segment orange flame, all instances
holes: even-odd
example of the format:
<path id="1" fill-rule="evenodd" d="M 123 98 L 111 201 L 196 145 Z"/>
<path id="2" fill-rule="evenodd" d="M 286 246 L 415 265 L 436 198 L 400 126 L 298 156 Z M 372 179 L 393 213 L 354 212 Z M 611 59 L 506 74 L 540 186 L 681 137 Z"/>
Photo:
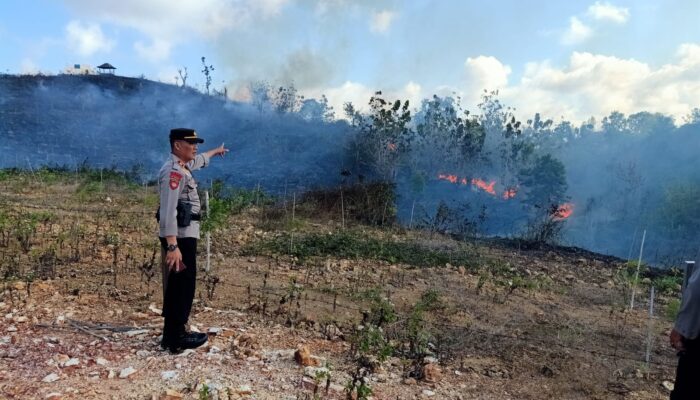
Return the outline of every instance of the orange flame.
<path id="1" fill-rule="evenodd" d="M 565 203 L 561 205 L 560 205 L 555 212 L 554 211 L 553 217 L 555 220 L 560 221 L 568 218 L 572 215 L 574 208 L 574 204 L 572 203 Z"/>
<path id="2" fill-rule="evenodd" d="M 494 187 L 496 182 L 495 181 L 491 181 L 491 182 L 487 184 L 484 180 L 473 178 L 472 180 L 472 184 L 477 187 L 483 190 L 492 195 L 496 195 L 496 193 Z"/>
<path id="3" fill-rule="evenodd" d="M 456 184 L 458 179 L 459 178 L 455 175 L 440 174 L 438 177 L 438 179 L 448 181 L 454 184 Z"/>
<path id="4" fill-rule="evenodd" d="M 496 181 L 487 181 L 477 178 L 472 178 L 470 182 L 468 178 L 450 174 L 439 174 L 437 179 L 447 181 L 453 184 L 469 185 L 470 184 L 496 197 L 497 194 L 495 189 Z M 517 195 L 518 189 L 516 188 L 509 188 L 503 192 L 502 198 L 506 200 L 513 198 Z"/>
<path id="5" fill-rule="evenodd" d="M 510 188 L 506 190 L 505 190 L 502 197 L 504 198 L 502 199 L 508 200 L 515 197 L 517 194 L 518 189 L 516 188 Z"/>

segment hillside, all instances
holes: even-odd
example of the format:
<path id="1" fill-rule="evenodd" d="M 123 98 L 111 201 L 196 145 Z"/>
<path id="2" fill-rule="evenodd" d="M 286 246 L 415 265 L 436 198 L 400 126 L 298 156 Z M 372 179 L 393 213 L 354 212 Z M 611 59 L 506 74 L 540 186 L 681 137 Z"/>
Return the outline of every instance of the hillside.
<path id="1" fill-rule="evenodd" d="M 175 356 L 159 349 L 161 291 L 154 212 L 157 201 L 154 187 L 135 183 L 112 171 L 83 170 L 77 173 L 43 170 L 32 172 L 0 171 L 0 275 L 3 279 L 0 328 L 0 393 L 7 399 L 127 399 L 174 398 L 342 399 L 352 376 L 363 375 L 374 399 L 622 399 L 663 399 L 668 397 L 667 383 L 674 380 L 675 356 L 666 341 L 678 295 L 678 276 L 644 268 L 633 312 L 628 310 L 633 267 L 610 257 L 560 248 L 531 249 L 506 242 L 460 241 L 435 233 L 389 226 L 364 225 L 353 218 L 353 210 L 322 206 L 301 195 L 271 198 L 262 193 L 220 188 L 212 213 L 211 271 L 205 272 L 205 242 L 200 242 L 198 290 L 191 328 L 210 333 L 209 346 Z M 305 346 L 313 356 L 302 361 L 322 364 L 327 370 L 299 366 L 294 359 L 295 350 Z M 657 287 L 654 319 L 647 319 L 649 284 Z M 644 362 L 648 342 L 652 362 Z"/>
<path id="2" fill-rule="evenodd" d="M 251 188 L 260 185 L 270 191 L 283 192 L 285 187 L 301 188 L 338 181 L 343 159 L 341 148 L 347 135 L 345 124 L 308 121 L 293 115 L 263 113 L 250 104 L 224 100 L 220 97 L 205 95 L 190 87 L 182 87 L 142 79 L 108 75 L 68 75 L 48 76 L 0 75 L 0 134 L 3 138 L 0 148 L 0 167 L 30 169 L 46 166 L 113 168 L 133 171 L 140 180 L 149 181 L 168 155 L 168 132 L 175 127 L 194 127 L 206 141 L 202 148 L 215 147 L 224 142 L 234 151 L 226 163 L 213 166 L 202 174 L 200 179 L 222 178 L 235 185 Z"/>

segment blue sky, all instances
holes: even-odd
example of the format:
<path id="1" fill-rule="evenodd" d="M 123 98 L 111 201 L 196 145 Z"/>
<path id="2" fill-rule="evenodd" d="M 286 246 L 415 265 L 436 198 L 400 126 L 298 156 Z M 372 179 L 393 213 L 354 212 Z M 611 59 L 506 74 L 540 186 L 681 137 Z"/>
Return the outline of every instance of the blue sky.
<path id="1" fill-rule="evenodd" d="M 700 30 L 697 26 L 700 0 L 531 1 L 385 0 L 130 0 L 96 2 L 92 0 L 5 0 L 0 3 L 0 72 L 56 74 L 77 63 L 93 67 L 107 61 L 117 67 L 117 74 L 173 82 L 179 68 L 188 67 L 190 85 L 203 87 L 201 56 L 214 66 L 213 85 L 218 88 L 226 85 L 232 97 L 245 101 L 249 81 L 265 80 L 277 85 L 293 82 L 305 96 L 317 97 L 324 93 L 338 110 L 346 100 L 363 108 L 374 90 L 382 90 L 390 96 L 410 99 L 414 105 L 427 96 L 458 93 L 472 109 L 483 89 L 500 89 L 500 98 L 526 118 L 537 112 L 555 119 L 564 118 L 580 121 L 592 116 L 599 118 L 615 110 L 627 113 L 646 111 L 667 113 L 679 121 L 695 107 L 700 107 Z"/>

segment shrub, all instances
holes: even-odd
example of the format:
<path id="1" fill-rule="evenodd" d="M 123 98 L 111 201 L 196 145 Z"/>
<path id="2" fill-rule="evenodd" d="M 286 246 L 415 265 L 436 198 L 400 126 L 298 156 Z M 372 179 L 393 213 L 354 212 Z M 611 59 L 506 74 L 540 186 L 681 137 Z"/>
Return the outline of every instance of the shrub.
<path id="1" fill-rule="evenodd" d="M 303 235 L 296 235 L 292 238 L 290 234 L 284 233 L 276 237 L 260 241 L 243 250 L 244 254 L 268 253 L 287 254 L 294 256 L 302 260 L 312 257 L 322 257 L 331 256 L 341 258 L 357 258 L 381 260 L 393 263 L 400 263 L 422 267 L 440 266 L 449 263 L 456 265 L 466 265 L 475 264 L 476 256 L 472 253 L 463 249 L 451 250 L 431 249 L 414 242 L 403 242 L 379 239 L 357 232 L 348 230 L 325 234 L 314 233 Z"/>
<path id="2" fill-rule="evenodd" d="M 380 226 L 393 225 L 396 221 L 397 214 L 395 204 L 396 199 L 395 184 L 387 182 L 373 182 L 367 183 L 359 182 L 348 186 L 344 186 L 328 189 L 321 189 L 309 191 L 303 195 L 301 202 L 309 205 L 312 207 L 301 207 L 300 212 L 305 212 L 309 215 L 315 215 L 319 212 L 340 216 L 343 211 L 345 220 L 352 220 L 371 225 Z"/>

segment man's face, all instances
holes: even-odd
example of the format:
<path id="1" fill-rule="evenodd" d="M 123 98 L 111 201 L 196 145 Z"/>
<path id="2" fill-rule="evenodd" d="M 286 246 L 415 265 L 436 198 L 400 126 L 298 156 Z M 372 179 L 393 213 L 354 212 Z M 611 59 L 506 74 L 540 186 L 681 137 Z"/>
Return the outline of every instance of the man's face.
<path id="1" fill-rule="evenodd" d="M 188 142 L 184 140 L 179 140 L 174 143 L 174 154 L 179 157 L 182 161 L 187 162 L 194 160 L 197 152 L 197 144 Z"/>

